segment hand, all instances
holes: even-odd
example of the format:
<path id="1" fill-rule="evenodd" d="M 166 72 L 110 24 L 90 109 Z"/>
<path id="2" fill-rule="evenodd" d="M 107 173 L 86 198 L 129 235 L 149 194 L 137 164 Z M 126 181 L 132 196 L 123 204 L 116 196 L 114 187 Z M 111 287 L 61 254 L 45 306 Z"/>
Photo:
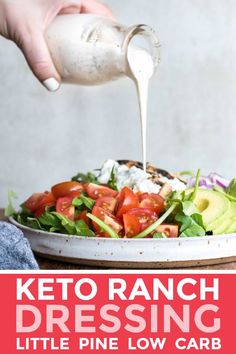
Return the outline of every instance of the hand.
<path id="1" fill-rule="evenodd" d="M 62 14 L 87 13 L 93 13 L 115 19 L 108 7 L 95 0 L 0 0 L 0 35 L 15 42 L 22 51 L 30 67 L 34 74 L 45 87 L 50 91 L 54 91 L 58 89 L 60 85 L 61 79 L 53 63 L 43 34 L 49 25 L 57 15 Z"/>

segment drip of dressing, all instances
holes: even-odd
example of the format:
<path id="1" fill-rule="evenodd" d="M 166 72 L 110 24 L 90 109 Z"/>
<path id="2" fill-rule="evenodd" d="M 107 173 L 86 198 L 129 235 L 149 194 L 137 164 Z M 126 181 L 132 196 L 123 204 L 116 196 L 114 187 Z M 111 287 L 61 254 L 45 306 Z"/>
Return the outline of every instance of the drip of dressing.
<path id="1" fill-rule="evenodd" d="M 146 173 L 147 155 L 147 114 L 148 96 L 149 82 L 154 73 L 154 63 L 151 55 L 147 51 L 131 47 L 128 49 L 128 53 L 127 57 L 131 73 L 131 77 L 133 80 L 136 86 L 138 97 L 141 124 L 142 144 L 142 154 L 143 168 Z"/>

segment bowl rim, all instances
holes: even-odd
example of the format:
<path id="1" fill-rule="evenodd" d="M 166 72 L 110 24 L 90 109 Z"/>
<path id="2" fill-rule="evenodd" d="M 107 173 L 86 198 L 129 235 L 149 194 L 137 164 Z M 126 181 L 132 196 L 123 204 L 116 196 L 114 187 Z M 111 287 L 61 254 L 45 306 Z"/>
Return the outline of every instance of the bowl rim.
<path id="1" fill-rule="evenodd" d="M 32 233 L 41 234 L 39 235 L 55 236 L 63 238 L 65 237 L 77 239 L 90 240 L 108 242 L 121 242 L 126 243 L 140 242 L 167 243 L 167 244 L 183 242 L 192 242 L 207 241 L 205 240 L 212 241 L 217 241 L 227 239 L 230 237 L 236 237 L 236 233 L 218 235 L 200 236 L 188 237 L 166 238 L 109 238 L 94 236 L 84 236 L 65 234 L 53 232 L 48 232 L 43 230 L 35 229 L 29 227 L 19 223 L 12 216 L 8 218 L 10 223 L 21 229 L 28 231 Z"/>

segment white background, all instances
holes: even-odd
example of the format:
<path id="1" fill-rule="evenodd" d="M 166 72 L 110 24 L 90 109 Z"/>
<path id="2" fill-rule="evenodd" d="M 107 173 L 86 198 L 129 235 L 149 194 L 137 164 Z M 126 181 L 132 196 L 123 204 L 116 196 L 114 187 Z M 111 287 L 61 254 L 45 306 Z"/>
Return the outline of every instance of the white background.
<path id="1" fill-rule="evenodd" d="M 162 42 L 162 61 L 157 74 L 151 84 L 149 107 L 148 136 L 148 160 L 160 167 L 175 171 L 181 169 L 196 169 L 201 166 L 204 172 L 217 171 L 227 176 L 235 177 L 236 127 L 236 1 L 230 0 L 107 0 L 120 22 L 129 25 L 140 23 L 147 23 L 156 29 Z M 128 79 L 99 87 L 64 86 L 56 93 L 50 94 L 38 83 L 29 70 L 20 51 L 13 43 L 0 37 L 0 205 L 5 206 L 7 189 L 11 187 L 19 196 L 19 202 L 33 192 L 46 190 L 54 183 L 67 179 L 79 171 L 84 171 L 99 167 L 106 158 L 127 158 L 140 160 L 141 154 L 140 131 L 136 93 L 132 82 Z"/>

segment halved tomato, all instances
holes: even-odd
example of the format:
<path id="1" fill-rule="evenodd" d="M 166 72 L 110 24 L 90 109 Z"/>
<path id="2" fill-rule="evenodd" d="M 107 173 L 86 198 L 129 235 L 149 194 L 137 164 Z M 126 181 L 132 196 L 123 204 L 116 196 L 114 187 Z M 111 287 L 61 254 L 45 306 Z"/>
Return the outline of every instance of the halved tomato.
<path id="1" fill-rule="evenodd" d="M 102 185 L 98 185 L 93 183 L 89 183 L 86 187 L 86 191 L 89 197 L 96 200 L 97 199 L 103 197 L 116 197 L 118 193 L 118 192 L 108 187 Z"/>
<path id="2" fill-rule="evenodd" d="M 77 190 L 77 191 L 72 192 L 65 196 L 71 199 L 72 200 L 77 197 L 78 199 L 80 197 L 81 193 L 82 192 L 84 191 Z"/>
<path id="3" fill-rule="evenodd" d="M 175 238 L 178 237 L 179 233 L 179 229 L 178 225 L 170 224 L 162 224 L 156 228 L 155 232 L 160 233 L 164 233 L 167 237 L 171 238 Z"/>
<path id="4" fill-rule="evenodd" d="M 45 191 L 47 192 L 41 193 L 35 193 L 29 198 L 24 202 L 24 207 L 30 211 L 30 212 L 34 213 L 36 210 L 44 207 L 44 211 L 46 206 L 50 206 L 55 205 L 55 199 L 51 192 Z"/>
<path id="5" fill-rule="evenodd" d="M 114 215 L 100 207 L 94 206 L 92 212 L 92 214 L 99 218 L 100 219 L 109 226 L 118 234 L 120 233 L 120 232 L 123 228 L 122 224 L 119 221 Z M 102 234 L 107 236 L 107 234 L 103 232 L 97 224 L 96 222 L 92 221 L 93 227 L 95 232 L 99 233 L 100 235 L 102 231 Z"/>
<path id="6" fill-rule="evenodd" d="M 98 198 L 95 205 L 98 207 L 102 207 L 101 208 L 106 210 L 112 213 L 114 212 L 117 202 L 116 198 L 110 197 L 100 197 L 102 198 Z"/>
<path id="7" fill-rule="evenodd" d="M 75 221 L 78 220 L 84 220 L 87 225 L 90 226 L 90 220 L 87 215 L 88 211 L 87 213 L 87 210 L 82 211 L 79 215 L 76 216 L 78 217 L 75 217 Z"/>
<path id="8" fill-rule="evenodd" d="M 124 224 L 125 234 L 127 237 L 131 237 L 135 236 L 141 232 L 141 227 L 139 222 L 136 216 L 127 214 L 124 214 L 123 216 L 123 220 Z"/>
<path id="9" fill-rule="evenodd" d="M 126 214 L 123 215 L 124 224 L 125 228 L 125 232 L 127 236 L 134 236 L 138 234 L 140 232 L 144 230 L 158 219 L 157 214 L 153 211 L 149 209 L 143 208 L 137 208 L 129 210 Z"/>
<path id="10" fill-rule="evenodd" d="M 56 199 L 59 198 L 61 198 L 67 196 L 72 193 L 74 193 L 74 196 L 79 196 L 80 192 L 84 190 L 84 188 L 83 184 L 75 181 L 66 181 L 68 182 L 64 182 L 54 185 L 51 189 L 52 193 Z"/>
<path id="11" fill-rule="evenodd" d="M 67 217 L 72 220 L 74 219 L 75 209 L 75 208 L 72 204 L 72 199 L 68 197 L 64 197 L 62 198 L 58 198 L 56 204 L 56 211 L 61 214 Z"/>
<path id="12" fill-rule="evenodd" d="M 116 215 L 118 217 L 120 217 L 128 211 L 134 208 L 138 208 L 139 204 L 138 196 L 129 188 L 128 187 L 124 187 L 121 191 L 118 198 L 117 208 Z"/>
<path id="13" fill-rule="evenodd" d="M 140 207 L 142 208 L 146 208 L 150 209 L 154 211 L 159 215 L 164 211 L 164 205 L 165 201 L 164 200 L 160 195 L 153 193 L 145 193 L 139 196 L 140 203 Z"/>

